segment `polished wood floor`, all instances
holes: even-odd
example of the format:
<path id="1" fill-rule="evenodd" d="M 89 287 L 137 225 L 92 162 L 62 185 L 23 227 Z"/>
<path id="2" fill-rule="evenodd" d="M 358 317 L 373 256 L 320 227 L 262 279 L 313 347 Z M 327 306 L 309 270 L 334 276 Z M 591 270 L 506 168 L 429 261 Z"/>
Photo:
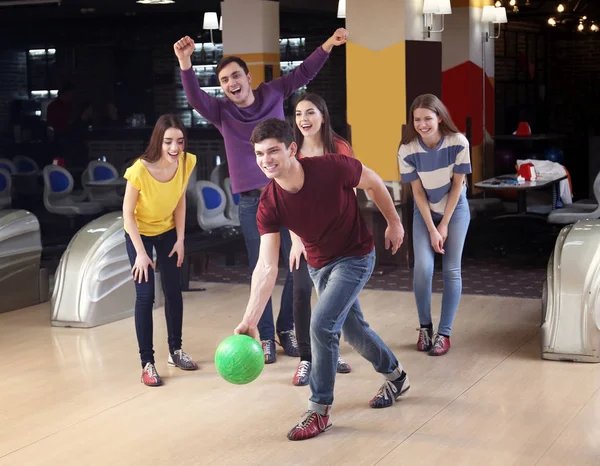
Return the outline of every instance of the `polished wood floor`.
<path id="1" fill-rule="evenodd" d="M 142 385 L 132 318 L 92 329 L 51 328 L 49 303 L 0 315 L 0 465 L 343 465 L 600 465 L 600 365 L 542 361 L 539 352 L 540 301 L 534 300 L 464 295 L 455 325 L 452 350 L 446 357 L 434 358 L 414 351 L 416 315 L 412 293 L 367 290 L 362 293 L 362 306 L 371 325 L 393 349 L 409 374 L 413 386 L 397 406 L 377 411 L 367 406 L 383 379 L 344 342 L 341 353 L 353 367 L 353 373 L 337 377 L 332 430 L 306 442 L 289 442 L 285 435 L 306 408 L 309 387 L 293 387 L 291 380 L 297 361 L 280 353 L 277 364 L 267 366 L 257 381 L 245 386 L 230 386 L 216 374 L 212 360 L 217 343 L 232 332 L 244 309 L 249 287 L 242 285 L 207 283 L 207 292 L 185 294 L 184 347 L 201 365 L 200 371 L 188 373 L 167 367 L 166 331 L 161 309 L 155 313 L 155 338 L 157 367 L 166 382 L 163 387 L 149 388 Z M 434 306 L 439 309 L 439 295 L 435 295 Z"/>

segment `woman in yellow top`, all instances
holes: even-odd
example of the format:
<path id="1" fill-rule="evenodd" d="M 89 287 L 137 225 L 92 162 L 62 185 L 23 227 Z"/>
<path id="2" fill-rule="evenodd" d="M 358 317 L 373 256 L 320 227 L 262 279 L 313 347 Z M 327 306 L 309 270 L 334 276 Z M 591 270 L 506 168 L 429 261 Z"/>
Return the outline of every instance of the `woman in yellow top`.
<path id="1" fill-rule="evenodd" d="M 196 156 L 185 151 L 187 131 L 177 116 L 163 115 L 157 120 L 147 150 L 127 170 L 124 177 L 128 180 L 123 204 L 123 213 L 127 252 L 131 262 L 136 291 L 135 314 L 135 324 L 142 366 L 142 382 L 149 386 L 162 385 L 162 380 L 156 371 L 153 346 L 153 324 L 152 313 L 155 294 L 153 252 L 155 248 L 165 299 L 165 314 L 167 326 L 169 351 L 168 364 L 186 370 L 197 370 L 198 366 L 187 353 L 182 350 L 182 322 L 183 308 L 179 268 L 184 260 L 184 239 L 186 204 L 185 192 L 189 177 L 196 164 Z"/>

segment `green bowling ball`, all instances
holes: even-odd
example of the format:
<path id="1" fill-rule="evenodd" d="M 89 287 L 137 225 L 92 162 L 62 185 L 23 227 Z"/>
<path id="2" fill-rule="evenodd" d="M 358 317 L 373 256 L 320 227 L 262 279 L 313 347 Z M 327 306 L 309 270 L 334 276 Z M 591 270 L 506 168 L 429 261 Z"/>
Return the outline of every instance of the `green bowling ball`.
<path id="1" fill-rule="evenodd" d="M 264 365 L 264 353 L 262 347 L 255 339 L 245 335 L 233 335 L 224 339 L 219 345 L 216 350 L 215 357 L 215 364 L 217 371 L 223 379 L 233 384 L 247 384 L 253 381 L 259 376 L 263 369 Z"/>

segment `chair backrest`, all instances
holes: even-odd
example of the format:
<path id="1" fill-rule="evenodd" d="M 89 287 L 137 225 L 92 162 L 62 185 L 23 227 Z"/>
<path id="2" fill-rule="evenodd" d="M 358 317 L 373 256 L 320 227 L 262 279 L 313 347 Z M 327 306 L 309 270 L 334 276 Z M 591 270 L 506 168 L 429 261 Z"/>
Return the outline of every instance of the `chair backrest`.
<path id="1" fill-rule="evenodd" d="M 228 165 L 226 161 L 215 166 L 211 173 L 210 177 L 210 181 L 215 184 L 222 188 L 224 187 L 224 180 L 229 176 Z"/>
<path id="2" fill-rule="evenodd" d="M 188 183 L 186 187 L 186 202 L 195 206 L 197 205 L 196 193 L 196 189 L 195 189 L 197 181 L 197 167 L 196 165 L 190 174 L 188 179 Z"/>
<path id="3" fill-rule="evenodd" d="M 6 169 L 0 168 L 0 208 L 10 207 L 12 202 L 12 196 L 11 192 L 12 188 L 12 183 L 11 174 Z"/>
<path id="4" fill-rule="evenodd" d="M 17 173 L 17 169 L 15 165 L 11 160 L 4 158 L 0 158 L 0 168 L 5 170 L 7 171 L 12 175 L 16 173 Z"/>
<path id="5" fill-rule="evenodd" d="M 119 177 L 119 173 L 113 165 L 107 162 L 99 161 L 91 161 L 86 168 L 90 181 L 105 181 L 117 179 Z"/>
<path id="6" fill-rule="evenodd" d="M 208 231 L 222 226 L 229 225 L 231 222 L 226 218 L 224 214 L 226 206 L 226 196 L 223 190 L 217 185 L 209 181 L 203 180 L 197 182 L 195 186 L 196 192 L 196 198 L 198 203 L 197 214 L 198 225 L 204 230 Z"/>
<path id="7" fill-rule="evenodd" d="M 40 170 L 37 162 L 31 158 L 26 156 L 16 156 L 13 158 L 13 162 L 16 168 L 17 173 L 22 174 L 32 174 L 30 175 L 38 174 Z"/>
<path id="8" fill-rule="evenodd" d="M 224 189 L 227 200 L 226 213 L 225 213 L 228 218 L 235 221 L 239 224 L 239 205 L 240 195 L 232 193 L 231 180 L 229 177 L 224 180 Z"/>
<path id="9" fill-rule="evenodd" d="M 215 184 L 218 185 L 220 185 L 219 180 L 219 165 L 217 165 L 212 171 L 210 177 L 210 181 Z"/>
<path id="10" fill-rule="evenodd" d="M 74 184 L 73 178 L 69 171 L 62 167 L 57 165 L 46 165 L 43 170 L 44 186 L 44 197 L 59 199 L 67 196 L 72 192 Z"/>

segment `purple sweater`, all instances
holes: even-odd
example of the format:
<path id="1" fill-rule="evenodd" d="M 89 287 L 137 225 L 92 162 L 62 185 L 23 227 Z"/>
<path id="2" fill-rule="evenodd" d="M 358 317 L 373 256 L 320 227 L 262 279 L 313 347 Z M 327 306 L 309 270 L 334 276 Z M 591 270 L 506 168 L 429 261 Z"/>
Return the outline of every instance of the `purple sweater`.
<path id="1" fill-rule="evenodd" d="M 201 90 L 193 68 L 180 72 L 184 89 L 189 102 L 202 116 L 213 124 L 221 133 L 224 139 L 233 192 L 237 193 L 265 187 L 269 181 L 257 165 L 253 147 L 250 142 L 251 133 L 257 124 L 266 119 L 271 118 L 285 119 L 283 105 L 283 101 L 301 87 L 309 83 L 316 75 L 329 57 L 320 45 L 302 64 L 286 75 L 266 83 L 262 83 L 253 91 L 255 99 L 253 104 L 244 108 L 239 108 L 227 98 L 217 98 L 210 96 Z"/>

